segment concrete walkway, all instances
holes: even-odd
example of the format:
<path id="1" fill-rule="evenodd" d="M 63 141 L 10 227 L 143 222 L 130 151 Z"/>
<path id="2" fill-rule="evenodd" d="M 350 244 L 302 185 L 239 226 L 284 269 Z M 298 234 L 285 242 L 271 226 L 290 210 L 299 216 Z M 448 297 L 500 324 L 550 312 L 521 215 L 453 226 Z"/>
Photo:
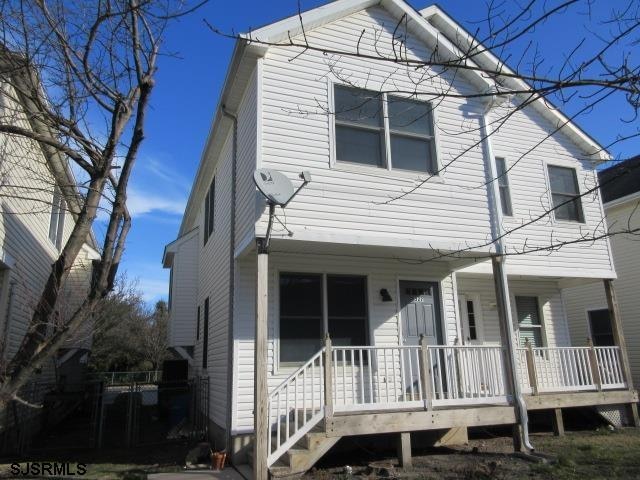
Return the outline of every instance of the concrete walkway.
<path id="1" fill-rule="evenodd" d="M 244 480 L 244 477 L 239 474 L 233 467 L 226 467 L 223 471 L 199 470 L 185 470 L 181 472 L 167 473 L 157 473 L 148 475 L 148 480 L 209 480 L 213 479 L 226 480 Z"/>

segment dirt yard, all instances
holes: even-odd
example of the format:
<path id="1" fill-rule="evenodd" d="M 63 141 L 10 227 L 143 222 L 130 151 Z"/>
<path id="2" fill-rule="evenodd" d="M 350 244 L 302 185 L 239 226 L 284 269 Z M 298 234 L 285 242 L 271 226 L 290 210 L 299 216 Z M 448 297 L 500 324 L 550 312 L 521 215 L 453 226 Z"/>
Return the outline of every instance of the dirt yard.
<path id="1" fill-rule="evenodd" d="M 537 451 L 551 457 L 548 463 L 538 463 L 513 456 L 511 439 L 507 437 L 489 437 L 472 439 L 466 447 L 436 448 L 414 453 L 413 468 L 402 469 L 397 467 L 397 458 L 390 456 L 384 460 L 371 461 L 374 452 L 361 449 L 359 456 L 355 450 L 349 457 L 328 459 L 316 469 L 306 475 L 306 479 L 321 480 L 339 478 L 358 478 L 438 479 L 449 480 L 472 479 L 580 479 L 640 479 L 640 429 L 624 429 L 612 431 L 605 427 L 594 431 L 568 432 L 563 438 L 541 433 L 532 435 L 532 441 Z M 345 466 L 350 457 L 352 475 L 346 473 Z"/>

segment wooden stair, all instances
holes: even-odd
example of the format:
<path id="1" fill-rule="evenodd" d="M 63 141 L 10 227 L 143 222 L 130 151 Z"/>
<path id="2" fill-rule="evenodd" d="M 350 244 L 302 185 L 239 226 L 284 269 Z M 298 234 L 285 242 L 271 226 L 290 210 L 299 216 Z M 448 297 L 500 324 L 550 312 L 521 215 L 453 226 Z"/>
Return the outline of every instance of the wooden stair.
<path id="1" fill-rule="evenodd" d="M 301 475 L 313 467 L 337 442 L 342 437 L 327 437 L 324 426 L 324 422 L 320 422 L 316 427 L 306 434 L 275 463 L 269 468 L 271 477 L 276 478 L 281 478 Z M 253 467 L 253 449 L 249 453 L 249 464 Z"/>

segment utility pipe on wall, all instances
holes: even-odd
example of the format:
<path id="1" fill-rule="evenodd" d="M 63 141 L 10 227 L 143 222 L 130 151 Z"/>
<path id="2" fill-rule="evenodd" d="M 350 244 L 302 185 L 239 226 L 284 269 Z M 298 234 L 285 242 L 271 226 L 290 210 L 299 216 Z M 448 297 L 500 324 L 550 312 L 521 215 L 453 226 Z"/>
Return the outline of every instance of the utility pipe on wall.
<path id="1" fill-rule="evenodd" d="M 517 369 L 516 349 L 514 343 L 514 332 L 507 275 L 505 267 L 506 262 L 503 217 L 500 201 L 500 193 L 496 162 L 492 146 L 491 137 L 493 133 L 488 117 L 491 110 L 508 98 L 504 96 L 497 99 L 494 91 L 489 102 L 480 118 L 482 139 L 484 146 L 489 177 L 488 183 L 490 213 L 493 220 L 492 231 L 493 240 L 496 246 L 496 255 L 492 258 L 492 262 L 498 307 L 503 320 L 504 333 L 503 337 L 506 342 L 507 354 L 507 369 L 522 432 L 522 443 L 527 450 L 534 450 L 529 438 L 527 409 L 523 399 Z"/>

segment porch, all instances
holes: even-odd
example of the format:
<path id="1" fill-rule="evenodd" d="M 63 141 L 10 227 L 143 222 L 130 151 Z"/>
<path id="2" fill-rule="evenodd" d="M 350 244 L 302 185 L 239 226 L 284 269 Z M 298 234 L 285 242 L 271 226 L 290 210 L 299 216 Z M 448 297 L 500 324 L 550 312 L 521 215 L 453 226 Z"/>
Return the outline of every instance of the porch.
<path id="1" fill-rule="evenodd" d="M 289 469 L 300 471 L 309 468 L 300 457 L 305 457 L 304 449 L 291 449 L 314 442 L 308 436 L 315 437 L 316 446 L 324 445 L 323 454 L 342 436 L 444 429 L 479 426 L 516 424 L 517 413 L 505 368 L 507 350 L 501 346 L 456 345 L 452 346 L 428 345 L 425 336 L 418 346 L 333 346 L 328 336 L 322 348 L 269 395 L 268 416 L 271 434 L 268 440 L 268 466 L 272 466 L 285 454 Z M 528 343 L 526 348 L 517 349 L 516 364 L 527 409 L 555 409 L 571 406 L 611 404 L 630 404 L 638 400 L 636 392 L 630 391 L 624 378 L 619 347 L 564 347 L 534 348 Z"/>

